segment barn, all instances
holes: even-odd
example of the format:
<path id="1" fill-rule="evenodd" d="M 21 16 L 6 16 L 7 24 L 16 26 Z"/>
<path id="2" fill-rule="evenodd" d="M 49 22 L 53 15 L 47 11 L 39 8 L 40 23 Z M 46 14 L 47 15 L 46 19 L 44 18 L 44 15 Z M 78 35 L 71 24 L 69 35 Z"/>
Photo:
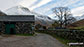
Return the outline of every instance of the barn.
<path id="1" fill-rule="evenodd" d="M 34 33 L 32 28 L 34 28 L 34 26 L 35 20 L 34 15 L 2 15 L 4 16 L 0 15 L 0 32 L 6 34 L 33 34 Z"/>

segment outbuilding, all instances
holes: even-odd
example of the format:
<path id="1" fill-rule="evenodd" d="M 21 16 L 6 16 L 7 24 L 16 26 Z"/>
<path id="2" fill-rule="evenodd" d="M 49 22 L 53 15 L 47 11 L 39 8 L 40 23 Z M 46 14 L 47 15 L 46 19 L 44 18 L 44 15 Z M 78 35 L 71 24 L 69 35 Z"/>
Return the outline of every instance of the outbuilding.
<path id="1" fill-rule="evenodd" d="M 30 34 L 34 33 L 32 30 L 33 25 L 34 27 L 35 20 L 34 15 L 3 15 L 5 16 L 0 16 L 0 31 L 1 33 L 10 34 L 17 34 L 15 33 L 21 34 L 19 33 L 24 34 Z"/>

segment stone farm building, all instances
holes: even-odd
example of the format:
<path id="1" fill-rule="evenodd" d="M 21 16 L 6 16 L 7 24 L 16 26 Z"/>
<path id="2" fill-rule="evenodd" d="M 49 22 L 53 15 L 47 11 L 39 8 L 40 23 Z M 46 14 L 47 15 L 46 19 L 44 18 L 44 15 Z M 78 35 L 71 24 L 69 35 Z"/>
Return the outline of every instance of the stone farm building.
<path id="1" fill-rule="evenodd" d="M 24 34 L 35 33 L 32 31 L 32 27 L 34 27 L 34 24 L 35 20 L 34 15 L 0 15 L 0 31 L 1 33 L 10 34 L 16 34 L 16 33 L 20 34 Z"/>

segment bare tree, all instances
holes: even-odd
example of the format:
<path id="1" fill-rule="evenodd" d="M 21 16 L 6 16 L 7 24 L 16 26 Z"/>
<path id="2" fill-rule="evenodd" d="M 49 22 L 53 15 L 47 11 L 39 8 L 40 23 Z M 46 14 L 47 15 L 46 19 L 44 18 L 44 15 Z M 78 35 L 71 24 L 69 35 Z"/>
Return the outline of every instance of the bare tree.
<path id="1" fill-rule="evenodd" d="M 71 21 L 72 22 L 76 20 L 72 15 L 69 8 L 67 7 L 56 7 L 52 9 L 55 14 L 58 18 L 60 26 L 60 27 L 64 27 L 63 26 L 65 27 L 68 23 L 69 25 Z"/>

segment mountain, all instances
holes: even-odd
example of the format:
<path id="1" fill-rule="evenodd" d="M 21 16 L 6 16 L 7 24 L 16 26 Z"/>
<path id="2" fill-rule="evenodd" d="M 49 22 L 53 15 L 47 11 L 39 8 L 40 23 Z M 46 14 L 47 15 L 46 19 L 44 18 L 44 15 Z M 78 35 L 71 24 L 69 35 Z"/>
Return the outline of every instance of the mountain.
<path id="1" fill-rule="evenodd" d="M 79 19 L 84 19 L 84 15 L 83 15 L 79 17 L 81 18 Z"/>
<path id="2" fill-rule="evenodd" d="M 7 15 L 35 15 L 35 22 L 36 24 L 40 24 L 44 26 L 51 26 L 54 21 L 52 21 L 54 20 L 50 18 L 50 17 L 36 13 L 32 11 L 31 11 L 27 8 L 20 5 L 19 6 L 15 6 L 4 11 Z"/>
<path id="3" fill-rule="evenodd" d="M 76 21 L 84 19 L 84 15 L 80 16 L 76 16 L 74 17 L 78 20 Z"/>
<path id="4" fill-rule="evenodd" d="M 0 12 L 0 16 L 2 16 L 7 15 L 1 11 Z"/>
<path id="5" fill-rule="evenodd" d="M 80 20 L 75 22 L 67 26 L 68 27 L 84 27 L 84 19 L 82 19 Z"/>

